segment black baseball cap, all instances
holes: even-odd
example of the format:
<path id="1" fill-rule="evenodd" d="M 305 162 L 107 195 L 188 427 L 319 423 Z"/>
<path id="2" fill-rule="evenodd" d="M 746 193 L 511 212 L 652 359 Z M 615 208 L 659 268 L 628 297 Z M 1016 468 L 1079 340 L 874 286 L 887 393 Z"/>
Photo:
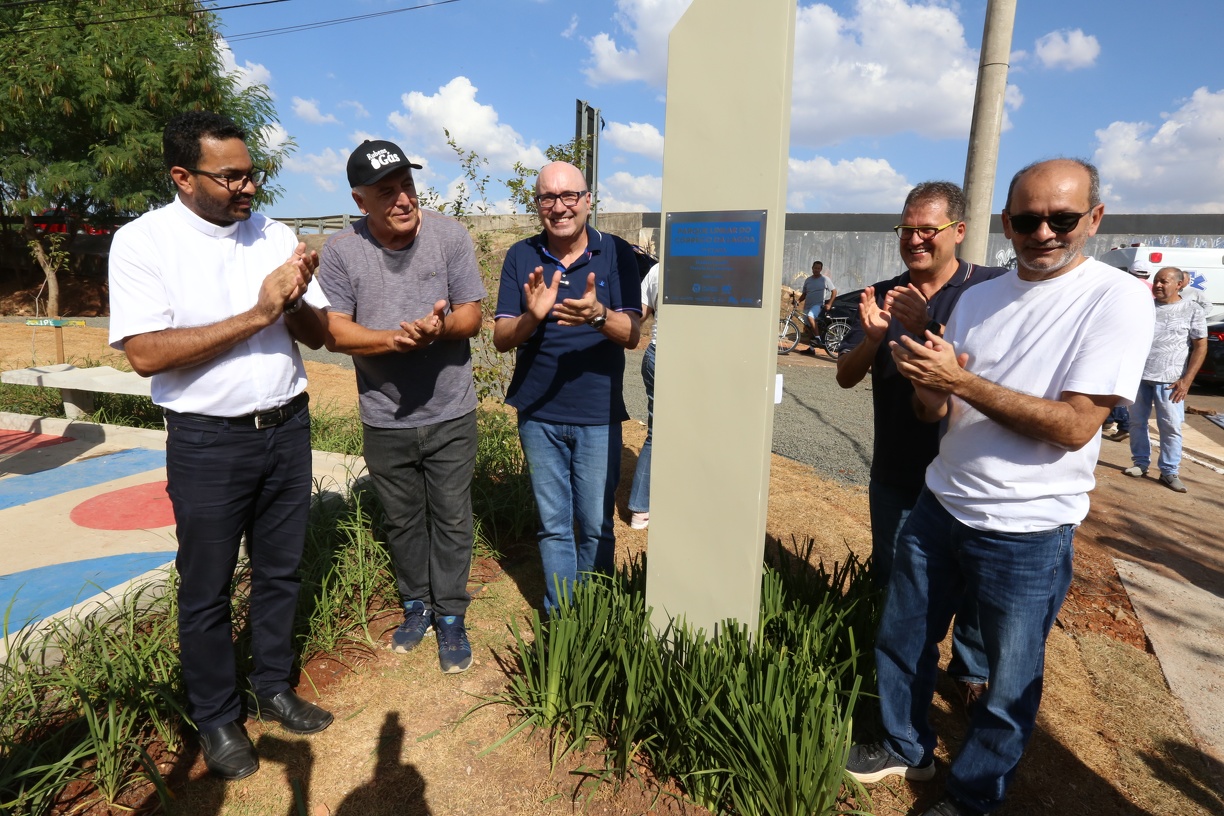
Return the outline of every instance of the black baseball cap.
<path id="1" fill-rule="evenodd" d="M 350 187 L 354 188 L 373 184 L 392 172 L 405 167 L 421 169 L 422 165 L 413 163 L 407 159 L 403 151 L 393 142 L 382 140 L 366 140 L 350 155 L 347 165 L 347 175 Z"/>

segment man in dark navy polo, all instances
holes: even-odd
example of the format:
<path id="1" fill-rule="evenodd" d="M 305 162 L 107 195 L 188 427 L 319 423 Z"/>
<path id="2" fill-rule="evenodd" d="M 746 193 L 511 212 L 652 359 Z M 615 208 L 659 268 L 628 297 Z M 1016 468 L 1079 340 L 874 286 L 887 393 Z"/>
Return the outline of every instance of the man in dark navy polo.
<path id="1" fill-rule="evenodd" d="M 1004 268 L 978 267 L 955 257 L 965 234 L 965 197 L 961 188 L 952 182 L 930 181 L 918 185 L 908 194 L 897 231 L 901 258 L 907 269 L 901 275 L 866 288 L 860 300 L 859 319 L 846 338 L 838 362 L 837 380 L 844 389 L 856 386 L 870 370 L 875 423 L 873 459 L 869 485 L 873 572 L 879 586 L 887 587 L 898 534 L 923 487 L 926 469 L 939 451 L 940 425 L 918 421 L 912 406 L 914 390 L 910 381 L 898 372 L 888 345 L 903 335 L 922 338 L 926 329 L 941 333 L 962 293 L 972 285 L 1004 274 Z M 964 703 L 969 707 L 984 691 L 988 672 L 974 609 L 966 607 L 957 616 L 949 673 L 957 682 Z"/>
<path id="2" fill-rule="evenodd" d="M 543 167 L 537 179 L 535 199 L 544 232 L 511 246 L 502 269 L 493 340 L 498 351 L 517 349 L 515 370 L 506 401 L 517 409 L 520 438 L 527 459 L 541 522 L 539 542 L 545 580 L 545 610 L 551 612 L 584 572 L 612 570 L 614 550 L 613 511 L 621 458 L 621 423 L 628 418 L 622 395 L 625 349 L 638 345 L 641 301 L 637 264 L 631 246 L 620 238 L 598 232 L 587 224 L 592 201 L 582 173 L 570 163 L 556 162 Z"/>

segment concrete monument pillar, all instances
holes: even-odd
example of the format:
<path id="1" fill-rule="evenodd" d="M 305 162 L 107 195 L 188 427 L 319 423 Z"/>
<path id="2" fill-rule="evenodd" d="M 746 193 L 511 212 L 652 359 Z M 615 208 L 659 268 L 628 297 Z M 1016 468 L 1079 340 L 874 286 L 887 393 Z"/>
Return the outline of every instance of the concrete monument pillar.
<path id="1" fill-rule="evenodd" d="M 660 315 L 657 355 L 647 589 L 656 627 L 678 617 L 710 634 L 727 618 L 755 628 L 758 619 L 771 452 L 788 157 L 796 3 L 792 0 L 695 0 L 670 34 L 662 205 Z"/>

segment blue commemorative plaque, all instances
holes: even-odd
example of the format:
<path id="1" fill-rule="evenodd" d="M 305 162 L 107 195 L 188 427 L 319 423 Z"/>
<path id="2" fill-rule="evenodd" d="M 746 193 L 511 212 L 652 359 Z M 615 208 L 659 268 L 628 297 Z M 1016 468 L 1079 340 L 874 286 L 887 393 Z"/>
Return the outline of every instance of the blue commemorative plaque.
<path id="1" fill-rule="evenodd" d="M 667 212 L 665 220 L 666 237 L 664 253 L 663 302 L 707 306 L 761 308 L 764 288 L 764 246 L 767 212 L 763 210 L 698 212 Z"/>

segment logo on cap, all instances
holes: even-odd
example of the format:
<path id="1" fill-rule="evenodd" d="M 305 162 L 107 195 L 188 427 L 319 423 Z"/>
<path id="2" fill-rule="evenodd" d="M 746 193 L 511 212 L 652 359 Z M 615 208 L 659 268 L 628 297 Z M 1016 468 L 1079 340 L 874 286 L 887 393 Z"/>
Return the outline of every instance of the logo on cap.
<path id="1" fill-rule="evenodd" d="M 366 154 L 372 168 L 376 170 L 388 165 L 401 162 L 402 158 L 397 154 L 385 148 Z"/>

